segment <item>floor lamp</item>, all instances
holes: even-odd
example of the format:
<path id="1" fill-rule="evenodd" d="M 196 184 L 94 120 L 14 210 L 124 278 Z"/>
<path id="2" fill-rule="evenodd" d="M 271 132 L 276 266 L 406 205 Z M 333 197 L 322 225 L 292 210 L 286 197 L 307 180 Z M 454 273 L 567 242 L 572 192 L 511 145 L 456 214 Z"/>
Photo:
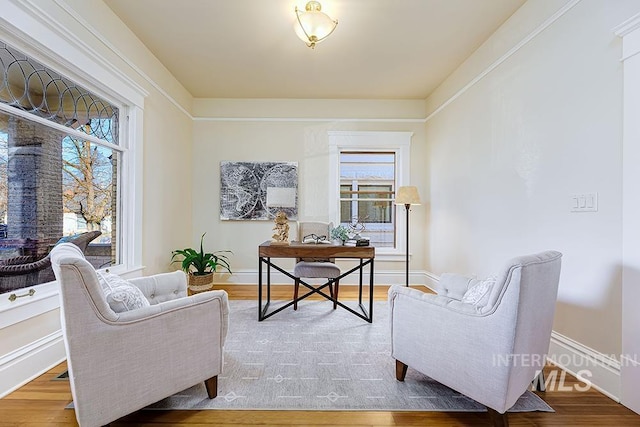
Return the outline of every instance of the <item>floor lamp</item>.
<path id="1" fill-rule="evenodd" d="M 404 205 L 406 210 L 406 286 L 409 287 L 409 213 L 411 205 L 421 205 L 417 187 L 413 186 L 403 186 L 398 188 L 395 200 L 395 205 Z"/>

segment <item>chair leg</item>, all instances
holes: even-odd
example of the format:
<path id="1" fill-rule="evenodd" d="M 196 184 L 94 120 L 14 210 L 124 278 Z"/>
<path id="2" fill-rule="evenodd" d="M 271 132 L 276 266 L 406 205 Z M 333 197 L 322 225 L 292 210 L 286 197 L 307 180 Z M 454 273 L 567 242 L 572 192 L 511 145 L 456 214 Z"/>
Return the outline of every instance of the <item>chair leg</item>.
<path id="1" fill-rule="evenodd" d="M 533 388 L 537 391 L 542 392 L 546 392 L 546 387 L 544 373 L 542 369 L 533 381 Z"/>
<path id="2" fill-rule="evenodd" d="M 398 360 L 396 360 L 396 379 L 399 381 L 404 381 L 407 371 L 408 366 L 402 362 Z"/>
<path id="3" fill-rule="evenodd" d="M 218 390 L 217 389 L 218 378 L 219 377 L 215 376 L 211 378 L 210 378 L 205 381 L 205 385 L 209 399 L 213 399 L 218 396 L 217 395 Z"/>
<path id="4" fill-rule="evenodd" d="M 294 297 L 293 295 L 294 301 L 294 310 L 297 310 L 297 302 L 299 291 L 299 280 L 297 277 L 294 281 Z"/>
<path id="5" fill-rule="evenodd" d="M 336 309 L 337 309 L 337 305 L 339 288 L 339 280 L 336 280 L 335 282 L 335 286 L 333 295 L 334 303 L 333 308 Z"/>
<path id="6" fill-rule="evenodd" d="M 508 416 L 507 412 L 501 414 L 495 410 L 491 408 L 487 408 L 489 416 L 493 426 L 496 427 L 508 427 L 509 425 L 508 420 Z"/>

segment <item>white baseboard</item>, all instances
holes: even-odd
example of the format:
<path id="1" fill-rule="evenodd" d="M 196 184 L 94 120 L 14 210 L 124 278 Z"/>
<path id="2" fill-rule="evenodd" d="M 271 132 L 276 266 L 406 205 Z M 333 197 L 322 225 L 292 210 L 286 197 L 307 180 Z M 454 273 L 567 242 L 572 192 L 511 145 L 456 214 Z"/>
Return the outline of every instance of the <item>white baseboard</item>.
<path id="1" fill-rule="evenodd" d="M 395 285 L 404 285 L 406 280 L 406 273 L 403 271 L 381 271 L 376 269 L 374 273 L 374 284 Z M 243 270 L 241 271 L 234 271 L 233 275 L 227 276 L 225 281 L 218 283 L 223 283 L 243 285 L 251 285 L 256 286 L 258 282 L 258 274 L 257 270 Z M 409 275 L 409 280 L 412 285 L 422 285 L 430 287 L 433 282 L 433 275 L 424 271 L 411 271 Z M 273 269 L 271 271 L 271 284 L 293 284 L 292 279 Z M 340 285 L 356 285 L 358 281 L 358 274 L 355 272 L 340 281 Z M 363 282 L 366 286 L 369 281 L 369 276 L 368 271 L 363 276 Z M 263 280 L 266 280 L 266 268 L 263 272 Z"/>
<path id="2" fill-rule="evenodd" d="M 582 371 L 581 376 L 590 381 L 592 387 L 617 402 L 620 402 L 621 390 L 621 377 L 620 373 L 621 369 L 620 362 L 610 356 L 598 352 L 580 343 L 554 331 L 552 331 L 550 346 L 548 354 L 548 361 L 575 376 Z"/>
<path id="3" fill-rule="evenodd" d="M 424 278 L 425 282 L 424 285 L 430 289 L 435 292 L 435 286 L 436 284 L 439 280 L 439 276 L 436 275 L 430 272 L 424 272 Z"/>
<path id="4" fill-rule="evenodd" d="M 46 372 L 50 369 L 66 359 L 66 353 L 64 345 L 62 331 L 58 330 L 31 343 L 7 354 L 0 358 L 0 399 Z"/>

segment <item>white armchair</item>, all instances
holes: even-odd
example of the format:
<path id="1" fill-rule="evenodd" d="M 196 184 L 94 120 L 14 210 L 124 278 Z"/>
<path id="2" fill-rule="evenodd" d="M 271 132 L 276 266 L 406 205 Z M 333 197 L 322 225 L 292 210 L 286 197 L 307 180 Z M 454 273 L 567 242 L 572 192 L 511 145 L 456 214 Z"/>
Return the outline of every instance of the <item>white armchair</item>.
<path id="1" fill-rule="evenodd" d="M 52 265 L 60 287 L 62 327 L 67 354 L 67 363 L 76 416 L 80 426 L 98 426 L 107 424 L 123 416 L 204 381 L 210 399 L 217 395 L 217 376 L 221 373 L 223 364 L 223 349 L 228 323 L 228 299 L 225 291 L 211 291 L 187 297 L 186 277 L 181 271 L 134 279 L 129 281 L 140 289 L 150 304 L 142 308 L 117 313 L 109 306 L 95 270 L 84 258 L 82 251 L 74 245 L 66 243 L 56 246 L 51 253 Z"/>
<path id="2" fill-rule="evenodd" d="M 429 294 L 411 288 L 392 286 L 389 291 L 392 355 L 396 362 L 396 378 L 403 382 L 408 366 L 461 393 L 487 406 L 496 425 L 508 424 L 506 412 L 526 390 L 542 369 L 549 346 L 561 265 L 561 253 L 548 250 L 539 254 L 519 257 L 510 261 L 498 277 L 484 281 L 452 274 L 443 274 L 436 288 L 437 295 Z"/>

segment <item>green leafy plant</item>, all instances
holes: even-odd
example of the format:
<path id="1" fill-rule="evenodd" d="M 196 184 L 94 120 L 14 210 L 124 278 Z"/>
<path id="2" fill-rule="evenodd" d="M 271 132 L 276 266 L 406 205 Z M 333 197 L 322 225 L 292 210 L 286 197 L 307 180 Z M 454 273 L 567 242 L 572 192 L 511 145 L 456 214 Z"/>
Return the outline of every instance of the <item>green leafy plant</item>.
<path id="1" fill-rule="evenodd" d="M 349 239 L 349 234 L 348 236 L 349 231 L 346 227 L 342 225 L 338 225 L 338 226 L 332 229 L 331 232 L 331 238 L 343 241 L 343 242 Z"/>
<path id="2" fill-rule="evenodd" d="M 210 253 L 203 252 L 203 240 L 206 233 L 201 236 L 200 248 L 200 252 L 192 248 L 188 248 L 172 251 L 171 263 L 180 262 L 182 270 L 186 273 L 190 273 L 196 276 L 205 275 L 211 273 L 215 273 L 219 267 L 227 271 L 232 274 L 228 258 L 225 254 L 233 252 L 227 250 L 223 251 L 217 251 Z"/>

